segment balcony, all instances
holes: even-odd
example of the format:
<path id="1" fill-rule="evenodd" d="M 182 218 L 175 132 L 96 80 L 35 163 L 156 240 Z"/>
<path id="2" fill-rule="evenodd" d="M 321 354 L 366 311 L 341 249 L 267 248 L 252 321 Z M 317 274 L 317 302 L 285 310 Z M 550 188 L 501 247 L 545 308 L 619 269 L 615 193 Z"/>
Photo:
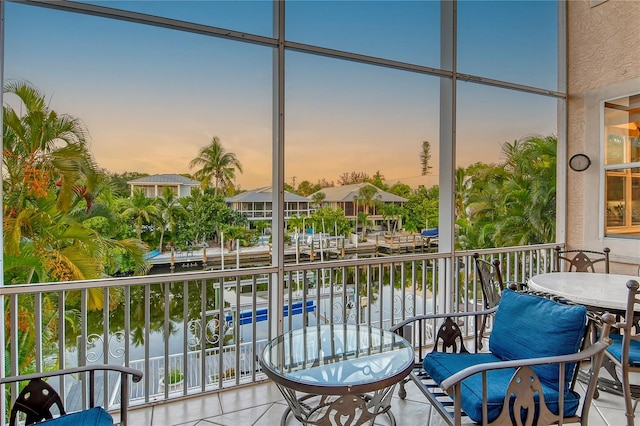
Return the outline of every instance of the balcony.
<path id="1" fill-rule="evenodd" d="M 282 277 L 276 267 L 268 267 L 145 276 L 131 278 L 4 287 L 6 313 L 11 332 L 5 345 L 12 375 L 19 373 L 18 368 L 33 359 L 36 371 L 51 369 L 58 365 L 82 365 L 114 363 L 136 368 L 144 372 L 143 381 L 131 385 L 129 398 L 134 424 L 168 425 L 206 419 L 215 424 L 259 424 L 279 418 L 286 406 L 280 394 L 261 371 L 256 358 L 266 343 L 277 334 L 277 321 L 281 321 L 283 330 L 319 323 L 357 323 L 387 328 L 417 313 L 481 310 L 481 289 L 474 271 L 473 252 L 457 252 L 455 256 L 433 253 L 418 253 L 396 256 L 284 265 Z M 528 276 L 550 271 L 553 264 L 554 244 L 479 251 L 485 258 L 500 258 L 506 281 L 526 281 Z M 406 401 L 397 401 L 395 411 L 400 419 L 423 418 L 424 403 L 417 392 Z M 101 405 L 115 410 L 120 388 L 116 376 L 102 382 L 104 393 Z M 624 404 L 605 394 L 593 410 L 608 414 L 608 408 L 621 415 Z M 72 401 L 83 388 L 78 382 L 59 382 L 58 389 L 66 389 L 66 401 Z M 16 340 L 31 314 L 35 325 L 30 344 Z M 185 379 L 180 383 L 164 385 L 165 372 L 179 369 Z M 473 333 L 473 324 L 467 324 L 464 329 L 470 337 Z M 25 306 L 34 307 L 30 314 L 19 309 Z M 58 318 L 77 318 L 59 324 Z M 276 319 L 269 312 L 282 312 Z"/>

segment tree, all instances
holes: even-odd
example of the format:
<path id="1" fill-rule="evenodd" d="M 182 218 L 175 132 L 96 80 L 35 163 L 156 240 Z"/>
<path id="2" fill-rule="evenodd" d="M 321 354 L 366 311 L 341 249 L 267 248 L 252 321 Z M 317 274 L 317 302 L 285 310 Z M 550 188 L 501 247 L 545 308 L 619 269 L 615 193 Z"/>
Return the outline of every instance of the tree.
<path id="1" fill-rule="evenodd" d="M 3 204 L 6 208 L 3 223 L 5 233 L 4 256 L 5 283 L 22 283 L 79 280 L 102 278 L 114 251 L 126 252 L 133 258 L 138 272 L 146 270 L 143 255 L 145 248 L 140 242 L 127 239 L 117 240 L 108 235 L 103 235 L 90 225 L 100 218 L 106 223 L 114 223 L 114 216 L 107 206 L 96 201 L 106 187 L 87 148 L 87 131 L 79 119 L 53 111 L 48 106 L 43 94 L 24 81 L 6 82 L 3 88 L 8 98 L 15 95 L 21 107 L 16 111 L 8 104 L 3 107 L 4 139 L 3 153 L 4 179 Z M 101 295 L 90 294 L 90 307 L 99 307 Z"/>
<path id="2" fill-rule="evenodd" d="M 35 198 L 47 196 L 47 192 L 54 182 L 57 188 L 56 205 L 59 210 L 68 210 L 73 198 L 79 190 L 79 185 L 85 184 L 84 192 L 91 191 L 85 186 L 90 183 L 86 177 L 90 174 L 95 175 L 95 164 L 87 149 L 87 131 L 79 119 L 64 114 L 60 115 L 48 108 L 43 94 L 24 81 L 8 81 L 3 88 L 5 94 L 14 94 L 24 107 L 24 114 L 20 114 L 7 104 L 3 109 L 3 151 L 5 206 L 9 208 L 8 215 L 14 215 Z"/>
<path id="3" fill-rule="evenodd" d="M 433 228 L 438 226 L 439 216 L 439 187 L 435 186 L 428 188 L 420 186 L 415 190 L 406 196 L 407 200 L 404 204 L 403 224 L 406 230 L 413 232 L 419 231 L 426 227 Z"/>
<path id="4" fill-rule="evenodd" d="M 387 203 L 382 205 L 382 214 L 383 218 L 387 223 L 387 231 L 393 234 L 395 233 L 399 220 L 402 216 L 403 211 L 402 207 L 396 204 L 392 203 Z M 393 227 L 390 225 L 393 220 Z"/>
<path id="5" fill-rule="evenodd" d="M 312 199 L 312 203 L 319 208 L 321 208 L 324 200 L 326 199 L 326 195 L 324 192 L 320 191 L 313 194 Z"/>
<path id="6" fill-rule="evenodd" d="M 235 225 L 244 227 L 248 227 L 248 219 L 240 213 L 232 210 L 225 202 L 223 197 L 219 195 L 214 195 L 213 189 L 208 189 L 203 192 L 197 189 L 193 189 L 190 196 L 179 198 L 180 204 L 186 209 L 187 213 L 184 220 L 179 221 L 176 227 L 176 243 L 184 246 L 192 244 L 194 241 L 198 242 L 213 239 L 220 241 L 220 233 L 222 225 Z"/>
<path id="7" fill-rule="evenodd" d="M 513 142 L 503 144 L 502 151 L 504 162 L 497 165 L 489 165 L 480 163 L 472 165 L 462 172 L 457 171 L 456 194 L 458 238 L 456 242 L 460 248 L 469 249 L 549 243 L 555 241 L 556 177 L 556 161 L 557 141 L 555 136 L 529 136 Z"/>
<path id="8" fill-rule="evenodd" d="M 350 222 L 345 216 L 343 209 L 334 209 L 330 207 L 325 207 L 318 210 L 312 214 L 310 222 L 312 222 L 316 229 L 321 229 L 329 234 L 342 235 L 346 235 L 350 232 L 351 226 Z"/>
<path id="9" fill-rule="evenodd" d="M 421 173 L 423 176 L 427 175 L 432 168 L 429 164 L 431 157 L 431 150 L 429 141 L 423 141 L 420 155 L 421 167 Z"/>
<path id="10" fill-rule="evenodd" d="M 367 179 L 367 182 L 371 183 L 373 185 L 382 190 L 387 191 L 389 187 L 388 185 L 384 183 L 385 178 L 383 177 L 385 176 L 380 173 L 380 171 L 376 171 L 376 172 L 371 178 Z"/>
<path id="11" fill-rule="evenodd" d="M 201 182 L 202 189 L 208 189 L 213 182 L 214 193 L 217 197 L 219 190 L 225 193 L 230 193 L 234 188 L 234 183 L 236 170 L 242 173 L 242 165 L 234 153 L 227 152 L 221 143 L 219 138 L 214 136 L 209 145 L 202 148 L 199 152 L 198 156 L 190 162 L 189 168 L 200 167 L 193 175 L 195 179 Z"/>
<path id="12" fill-rule="evenodd" d="M 178 198 L 171 188 L 167 187 L 164 187 L 162 196 L 157 198 L 155 201 L 158 211 L 156 216 L 158 223 L 158 227 L 160 231 L 159 250 L 163 252 L 163 241 L 166 230 L 173 232 L 180 217 L 184 217 L 187 213 L 185 208 L 179 203 Z"/>
<path id="13" fill-rule="evenodd" d="M 377 205 L 379 202 L 380 196 L 376 187 L 368 183 L 364 183 L 359 189 L 358 193 L 353 200 L 355 204 L 356 222 L 355 226 L 357 234 L 359 221 L 363 226 L 363 239 L 364 237 L 364 230 L 369 222 L 367 218 L 369 216 L 371 207 Z M 359 212 L 359 204 L 365 208 L 364 212 Z"/>
<path id="14" fill-rule="evenodd" d="M 369 180 L 369 175 L 364 172 L 358 172 L 352 171 L 354 172 L 345 172 L 341 174 L 338 180 L 338 185 L 340 186 L 354 184 L 360 184 Z"/>
<path id="15" fill-rule="evenodd" d="M 146 173 L 131 172 L 115 173 L 111 173 L 104 170 L 104 173 L 109 181 L 112 188 L 113 194 L 118 197 L 128 197 L 131 193 L 130 186 L 127 182 L 140 178 L 150 176 Z"/>
<path id="16" fill-rule="evenodd" d="M 360 188 L 356 197 L 358 202 L 363 205 L 367 214 L 371 213 L 369 208 L 377 206 L 380 202 L 381 197 L 376 187 L 370 184 L 363 184 Z"/>
<path id="17" fill-rule="evenodd" d="M 300 195 L 306 197 L 320 190 L 322 188 L 318 185 L 315 185 L 310 182 L 306 180 L 303 180 L 298 186 L 295 192 Z"/>
<path id="18" fill-rule="evenodd" d="M 132 197 L 124 200 L 122 214 L 124 216 L 133 220 L 135 224 L 137 238 L 141 240 L 143 225 L 152 223 L 154 219 L 159 216 L 159 211 L 157 206 L 152 198 L 146 196 L 144 192 L 140 189 L 135 189 Z"/>
<path id="19" fill-rule="evenodd" d="M 50 109 L 43 95 L 27 82 L 6 82 L 3 88 L 7 99 L 15 96 L 19 106 L 16 110 L 8 103 L 3 106 L 3 203 L 5 211 L 3 218 L 4 239 L 3 266 L 5 284 L 21 284 L 94 279 L 104 278 L 106 271 L 112 266 L 115 252 L 125 253 L 132 258 L 137 272 L 145 273 L 147 264 L 142 256 L 146 249 L 140 240 L 128 239 L 117 240 L 90 225 L 100 222 L 108 224 L 103 228 L 109 231 L 113 229 L 114 216 L 107 205 L 100 203 L 100 193 L 107 188 L 87 148 L 88 132 L 77 118 L 57 113 Z M 18 308 L 20 319 L 15 338 L 18 348 L 5 347 L 7 353 L 15 351 L 20 354 L 19 373 L 31 370 L 35 359 L 33 351 L 37 330 L 41 332 L 42 359 L 50 359 L 51 351 L 56 351 L 57 331 L 66 327 L 70 330 L 78 329 L 78 317 L 74 314 L 85 300 L 88 310 L 102 310 L 105 302 L 103 289 L 96 288 L 88 290 L 86 299 L 77 291 L 43 293 L 41 304 L 42 330 L 32 327 L 35 319 L 32 298 L 20 298 Z M 120 289 L 112 287 L 109 291 L 110 308 L 121 302 Z M 65 305 L 65 318 L 58 318 L 58 305 Z"/>
<path id="20" fill-rule="evenodd" d="M 412 191 L 411 187 L 409 185 L 399 182 L 397 182 L 388 189 L 388 192 L 400 196 L 404 198 L 408 198 L 411 195 Z"/>

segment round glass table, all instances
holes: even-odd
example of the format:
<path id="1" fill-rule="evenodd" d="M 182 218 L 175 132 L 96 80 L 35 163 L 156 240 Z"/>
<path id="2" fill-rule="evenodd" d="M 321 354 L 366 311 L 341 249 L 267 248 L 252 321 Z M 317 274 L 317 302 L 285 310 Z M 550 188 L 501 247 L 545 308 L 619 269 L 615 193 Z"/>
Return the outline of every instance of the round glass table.
<path id="1" fill-rule="evenodd" d="M 306 425 L 361 425 L 367 422 L 372 424 L 377 415 L 386 414 L 394 426 L 396 420 L 390 410 L 394 386 L 411 372 L 416 358 L 412 345 L 402 337 L 390 331 L 364 325 L 346 324 L 327 324 L 295 329 L 275 338 L 267 344 L 260 359 L 261 367 L 268 377 L 274 381 L 289 404 L 289 408 L 283 415 L 281 424 L 286 425 L 288 415 L 292 413 L 296 419 Z"/>

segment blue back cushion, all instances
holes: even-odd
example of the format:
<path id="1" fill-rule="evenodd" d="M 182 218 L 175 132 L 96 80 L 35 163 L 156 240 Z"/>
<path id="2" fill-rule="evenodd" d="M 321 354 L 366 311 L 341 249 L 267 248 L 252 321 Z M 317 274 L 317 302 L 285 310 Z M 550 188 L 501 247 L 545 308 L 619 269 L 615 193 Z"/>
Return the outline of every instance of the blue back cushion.
<path id="1" fill-rule="evenodd" d="M 490 336 L 489 349 L 496 356 L 502 360 L 510 360 L 571 354 L 579 350 L 585 330 L 587 317 L 586 307 L 579 305 L 568 305 L 560 303 L 541 297 L 504 289 L 495 317 L 494 326 Z M 541 382 L 549 385 L 557 390 L 558 375 L 558 365 L 545 365 L 533 367 Z M 574 370 L 574 365 L 567 365 L 565 373 L 567 388 L 570 383 L 571 375 Z"/>

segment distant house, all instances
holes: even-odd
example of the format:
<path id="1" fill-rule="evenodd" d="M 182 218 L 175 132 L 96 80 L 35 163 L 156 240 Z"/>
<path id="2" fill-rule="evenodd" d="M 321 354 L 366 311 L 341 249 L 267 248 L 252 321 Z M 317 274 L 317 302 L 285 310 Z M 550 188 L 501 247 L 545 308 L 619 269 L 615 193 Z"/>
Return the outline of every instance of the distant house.
<path id="1" fill-rule="evenodd" d="M 272 220 L 272 187 L 264 187 L 244 192 L 225 200 L 230 208 L 246 216 L 250 221 L 267 220 Z M 308 215 L 313 211 L 310 200 L 302 196 L 285 191 L 284 196 L 285 209 L 284 216 L 285 221 L 293 216 L 304 216 Z"/>
<path id="2" fill-rule="evenodd" d="M 395 204 L 401 206 L 408 200 L 397 195 L 382 190 L 369 183 L 364 183 L 347 185 L 324 188 L 317 192 L 325 193 L 325 197 L 322 202 L 322 207 L 340 208 L 345 212 L 345 216 L 350 219 L 355 219 L 356 215 L 356 207 L 359 212 L 366 212 L 366 208 L 361 201 L 357 202 L 356 201 L 362 187 L 367 186 L 372 186 L 377 190 L 374 204 L 368 207 L 368 211 L 369 215 L 368 220 L 372 221 L 374 229 L 381 230 L 387 218 L 383 218 L 382 211 L 379 206 L 386 204 Z M 315 194 L 311 194 L 308 199 L 313 199 Z"/>
<path id="3" fill-rule="evenodd" d="M 200 188 L 200 182 L 177 174 L 158 174 L 132 180 L 127 182 L 130 186 L 132 195 L 137 188 L 143 191 L 147 197 L 153 197 L 153 198 L 162 196 L 165 187 L 169 187 L 178 197 L 190 196 L 192 188 Z"/>

